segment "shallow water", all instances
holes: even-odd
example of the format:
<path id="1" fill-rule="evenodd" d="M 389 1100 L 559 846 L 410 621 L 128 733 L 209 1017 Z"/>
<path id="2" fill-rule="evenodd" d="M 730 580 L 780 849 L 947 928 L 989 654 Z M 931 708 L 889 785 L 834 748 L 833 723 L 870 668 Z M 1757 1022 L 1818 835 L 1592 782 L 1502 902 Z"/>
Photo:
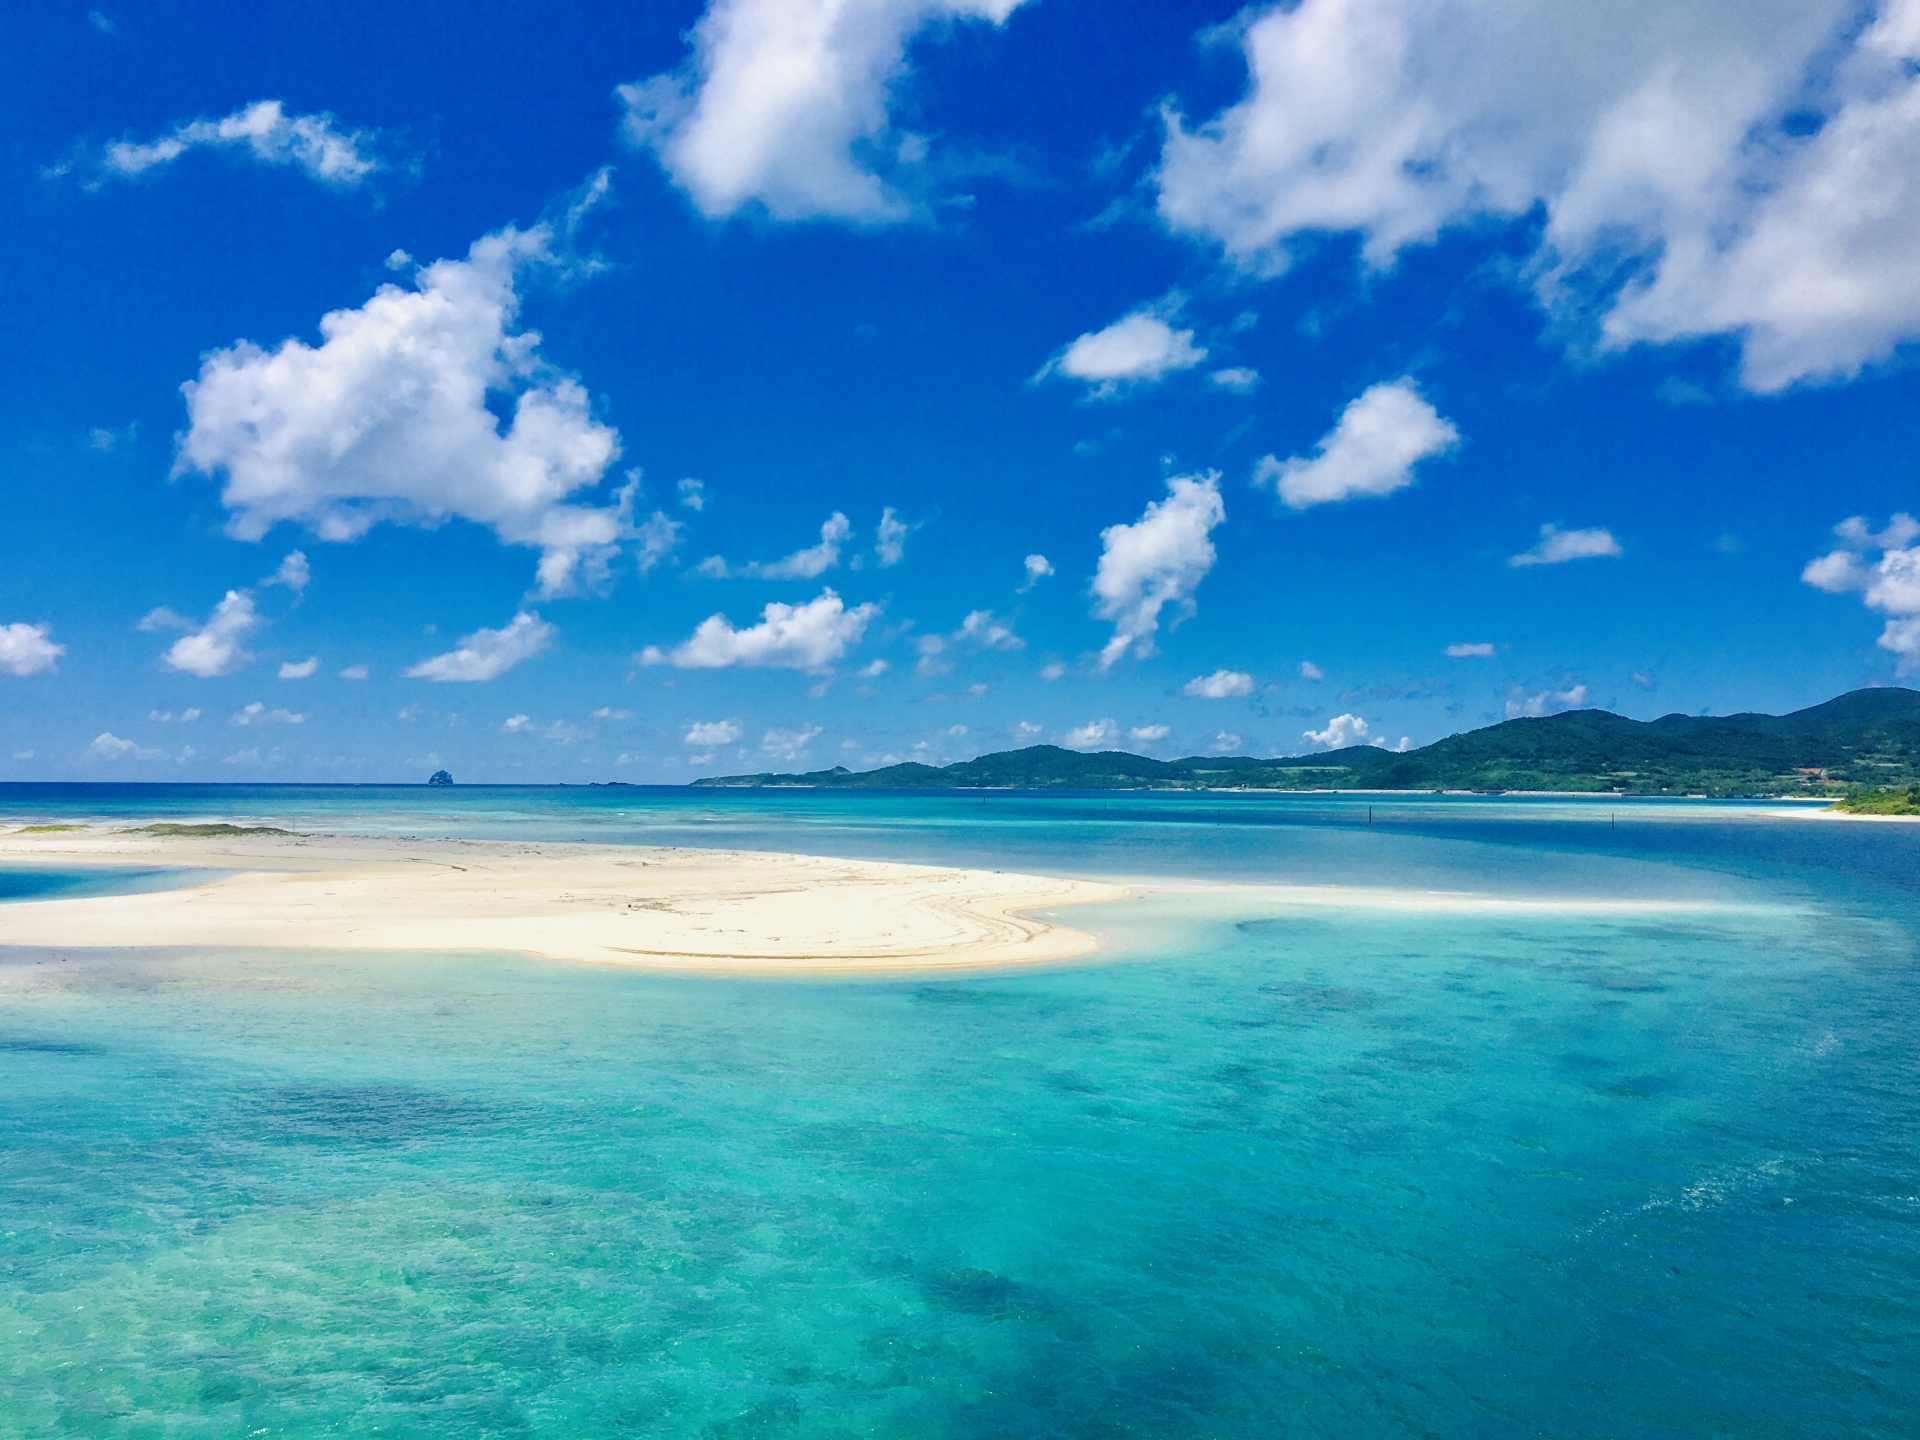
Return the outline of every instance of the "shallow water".
<path id="1" fill-rule="evenodd" d="M 1063 916 L 1109 937 L 1100 964 L 942 980 L 717 981 L 477 957 L 14 954 L 0 969 L 0 1388 L 7 1435 L 544 1436 L 1909 1435 L 1920 1429 L 1920 1063 L 1916 1062 L 1915 828 L 1769 819 L 1755 807 L 1645 807 L 1607 831 L 1593 806 L 1434 801 L 1365 814 L 1332 799 L 1208 820 L 1198 799 L 1114 818 L 1098 796 L 914 802 L 681 801 L 615 816 L 520 798 L 489 813 L 413 812 L 358 796 L 363 829 L 548 835 L 772 837 L 788 848 L 1118 873 L 1697 902 L 1693 909 L 1466 911 L 1287 905 L 1262 889 L 1168 890 Z"/>
<path id="2" fill-rule="evenodd" d="M 0 902 L 45 899 L 71 899 L 169 889 L 218 873 L 200 869 L 100 866 L 58 868 L 36 866 L 0 868 Z"/>

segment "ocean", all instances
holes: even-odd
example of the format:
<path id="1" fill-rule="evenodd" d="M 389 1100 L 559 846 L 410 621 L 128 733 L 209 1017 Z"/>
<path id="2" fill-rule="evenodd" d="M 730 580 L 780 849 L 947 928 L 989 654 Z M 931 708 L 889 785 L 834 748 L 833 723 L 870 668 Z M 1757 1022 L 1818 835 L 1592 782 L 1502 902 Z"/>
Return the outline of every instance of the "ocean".
<path id="1" fill-rule="evenodd" d="M 220 819 L 349 832 L 773 849 L 1130 879 L 1138 897 L 1060 915 L 1107 941 L 1094 961 L 1044 970 L 880 979 L 720 980 L 476 956 L 17 951 L 0 957 L 0 1435 L 41 1437 L 386 1436 L 1913 1436 L 1920 1419 L 1920 826 L 1807 819 L 1775 804 L 1464 797 L 691 791 L 646 788 L 0 786 L 0 818 Z M 103 883 L 70 870 L 33 883 Z"/>

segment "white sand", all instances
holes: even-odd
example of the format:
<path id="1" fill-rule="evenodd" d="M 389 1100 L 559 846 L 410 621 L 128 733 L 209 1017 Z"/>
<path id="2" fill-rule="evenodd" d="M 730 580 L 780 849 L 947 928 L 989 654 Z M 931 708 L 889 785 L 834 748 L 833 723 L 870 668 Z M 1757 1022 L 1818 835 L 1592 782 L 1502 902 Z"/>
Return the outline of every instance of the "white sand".
<path id="1" fill-rule="evenodd" d="M 1023 912 L 1125 897 L 1124 887 L 1017 874 L 748 852 L 506 842 L 428 841 L 327 836 L 154 837 L 91 826 L 86 832 L 0 835 L 0 864 L 206 867 L 235 873 L 177 889 L 130 895 L 9 902 L 0 906 L 0 945 L 52 947 L 211 947 L 396 951 L 511 952 L 552 959 L 686 970 L 741 972 L 887 971 L 1033 964 L 1075 959 L 1097 949 L 1096 937 Z"/>

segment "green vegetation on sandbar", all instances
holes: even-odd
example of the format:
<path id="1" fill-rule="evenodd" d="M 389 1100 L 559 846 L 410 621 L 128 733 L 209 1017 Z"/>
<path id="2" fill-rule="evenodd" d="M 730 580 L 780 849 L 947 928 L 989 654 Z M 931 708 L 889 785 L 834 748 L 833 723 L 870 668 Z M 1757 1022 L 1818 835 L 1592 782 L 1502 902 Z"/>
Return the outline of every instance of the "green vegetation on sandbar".
<path id="1" fill-rule="evenodd" d="M 1833 808 L 1848 813 L 1874 815 L 1901 815 L 1920 816 L 1920 783 L 1913 783 L 1902 789 L 1876 789 L 1854 788 L 1836 802 Z"/>
<path id="2" fill-rule="evenodd" d="M 1598 793 L 1655 796 L 1840 798 L 1856 791 L 1878 793 L 1920 784 L 1920 691 L 1892 687 L 1856 691 L 1784 717 L 1750 713 L 1719 717 L 1672 714 L 1646 723 L 1596 709 L 1505 721 L 1400 754 L 1366 745 L 1295 757 L 1195 757 L 1165 761 L 1118 752 L 1084 753 L 1047 745 L 999 753 L 939 768 L 910 762 L 860 774 L 837 768 L 803 774 L 766 773 L 697 780 L 695 785 L 961 789 L 1357 790 Z"/>
<path id="3" fill-rule="evenodd" d="M 292 835 L 296 832 L 274 827 L 245 827 L 222 823 L 186 824 L 156 823 L 122 832 L 155 835 L 200 838 L 254 835 Z"/>
<path id="4" fill-rule="evenodd" d="M 74 831 L 82 831 L 89 828 L 82 824 L 45 824 L 23 826 L 14 833 L 19 834 L 39 834 Z"/>

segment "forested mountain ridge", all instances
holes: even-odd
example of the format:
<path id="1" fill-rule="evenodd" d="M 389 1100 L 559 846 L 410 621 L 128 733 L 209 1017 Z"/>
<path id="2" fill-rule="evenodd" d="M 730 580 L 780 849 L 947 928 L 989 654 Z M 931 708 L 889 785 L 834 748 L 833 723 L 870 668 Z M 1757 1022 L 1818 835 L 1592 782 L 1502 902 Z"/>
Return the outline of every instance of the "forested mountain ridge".
<path id="1" fill-rule="evenodd" d="M 700 786 L 794 786 L 875 788 L 1162 789 L 1353 789 L 1595 792 L 1732 796 L 1839 795 L 1852 788 L 1903 788 L 1920 780 L 1920 692 L 1902 688 L 1863 689 L 1788 715 L 1667 716 L 1645 723 L 1597 709 L 1506 721 L 1401 754 L 1364 746 L 1292 758 L 1194 757 L 1165 761 L 1114 751 L 1087 753 L 1047 745 L 991 754 L 941 768 L 909 762 L 859 774 L 843 768 L 795 774 L 762 773 L 697 780 Z"/>

